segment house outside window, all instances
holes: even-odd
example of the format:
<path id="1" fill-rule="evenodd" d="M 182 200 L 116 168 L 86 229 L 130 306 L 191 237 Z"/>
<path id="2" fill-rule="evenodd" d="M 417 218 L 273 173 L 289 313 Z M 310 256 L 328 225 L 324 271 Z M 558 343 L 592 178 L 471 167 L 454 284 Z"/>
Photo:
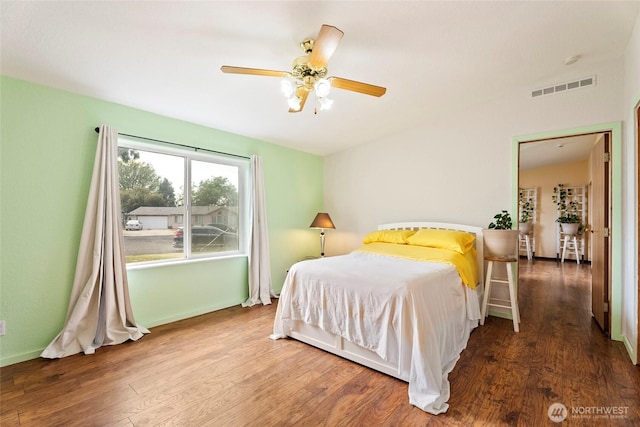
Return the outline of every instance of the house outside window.
<path id="1" fill-rule="evenodd" d="M 127 265 L 146 263 L 172 262 L 179 260 L 217 257 L 246 253 L 249 159 L 239 159 L 169 148 L 122 138 L 119 142 L 118 158 L 125 255 Z M 127 227 L 127 221 L 138 221 L 142 227 Z"/>

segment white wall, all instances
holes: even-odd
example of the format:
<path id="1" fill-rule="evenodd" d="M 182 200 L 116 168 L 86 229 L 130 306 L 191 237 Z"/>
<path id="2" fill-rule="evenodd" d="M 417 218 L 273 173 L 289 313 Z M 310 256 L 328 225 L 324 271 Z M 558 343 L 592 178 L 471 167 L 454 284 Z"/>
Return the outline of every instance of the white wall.
<path id="1" fill-rule="evenodd" d="M 638 257 L 638 231 L 637 227 L 638 221 L 638 193 L 637 182 L 638 164 L 637 127 L 634 111 L 640 100 L 640 12 L 636 19 L 634 30 L 625 52 L 624 101 L 623 148 L 624 165 L 622 183 L 623 199 L 623 236 L 627 236 L 623 243 L 623 267 L 622 278 L 623 282 L 622 333 L 626 347 L 631 350 L 633 362 L 638 363 L 638 350 L 637 346 L 638 338 Z"/>
<path id="2" fill-rule="evenodd" d="M 623 120 L 623 63 L 621 59 L 610 63 L 584 64 L 579 68 L 568 68 L 566 73 L 481 104 L 468 99 L 460 100 L 460 110 L 438 119 L 425 118 L 424 124 L 417 128 L 325 157 L 324 178 L 325 209 L 330 212 L 337 226 L 327 238 L 327 253 L 343 253 L 357 247 L 361 237 L 380 223 L 410 220 L 429 220 L 467 223 L 486 227 L 496 212 L 512 207 L 512 138 L 516 136 L 614 121 Z M 533 99 L 528 96 L 531 88 L 595 74 L 599 82 L 595 87 Z"/>
<path id="3" fill-rule="evenodd" d="M 403 133 L 375 141 L 326 157 L 324 164 L 324 206 L 338 226 L 328 234 L 326 252 L 330 254 L 345 253 L 359 246 L 361 238 L 380 223 L 413 220 L 427 220 L 457 222 L 486 226 L 497 211 L 512 208 L 512 137 L 619 121 L 624 121 L 623 144 L 624 157 L 622 187 L 624 203 L 622 236 L 630 236 L 624 243 L 622 262 L 624 266 L 622 329 L 629 350 L 634 359 L 637 330 L 637 289 L 636 208 L 637 193 L 635 132 L 632 110 L 640 95 L 640 19 L 636 17 L 636 25 L 624 58 L 604 63 L 590 63 L 587 56 L 560 75 L 553 76 L 492 100 L 460 99 L 460 111 L 435 118 L 426 117 L 422 124 Z M 591 75 L 597 75 L 596 87 L 532 99 L 528 96 L 531 89 Z"/>

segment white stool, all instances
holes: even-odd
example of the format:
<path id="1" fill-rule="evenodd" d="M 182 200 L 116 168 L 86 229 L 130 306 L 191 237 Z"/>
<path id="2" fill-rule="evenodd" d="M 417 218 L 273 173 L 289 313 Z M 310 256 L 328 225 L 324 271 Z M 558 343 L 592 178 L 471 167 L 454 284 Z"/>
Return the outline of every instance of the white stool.
<path id="1" fill-rule="evenodd" d="M 488 264 L 482 307 L 480 324 L 483 325 L 487 314 L 487 308 L 490 306 L 510 309 L 512 314 L 514 329 L 515 332 L 519 332 L 519 328 L 520 318 L 517 297 L 515 290 L 511 263 L 517 262 L 517 258 L 506 258 L 484 257 Z M 507 284 L 509 292 L 509 300 L 506 300 L 494 298 L 490 301 L 491 286 L 492 282 Z M 500 263 L 506 266 L 507 274 L 507 280 L 492 278 L 494 262 Z"/>
<path id="2" fill-rule="evenodd" d="M 562 252 L 561 262 L 564 262 L 566 252 L 567 248 L 570 244 L 572 244 L 575 254 L 577 264 L 580 264 L 579 246 L 578 245 L 577 238 L 575 234 L 571 235 L 565 235 L 564 240 Z"/>
<path id="3" fill-rule="evenodd" d="M 532 256 L 531 241 L 529 234 L 524 233 L 520 233 L 519 237 L 520 241 L 520 243 L 524 243 L 528 260 L 532 260 Z"/>

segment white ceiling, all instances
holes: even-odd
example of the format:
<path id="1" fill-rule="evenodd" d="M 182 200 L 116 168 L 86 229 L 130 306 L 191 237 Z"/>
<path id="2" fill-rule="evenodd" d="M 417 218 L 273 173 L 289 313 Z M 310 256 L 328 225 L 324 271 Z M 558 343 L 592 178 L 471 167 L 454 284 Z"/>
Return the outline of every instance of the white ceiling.
<path id="1" fill-rule="evenodd" d="M 379 1 L 193 2 L 17 2 L 1 0 L 1 74 L 95 97 L 317 154 L 324 155 L 414 127 L 428 118 L 514 90 L 528 91 L 554 81 L 554 77 L 566 72 L 564 57 L 577 54 L 583 56 L 572 68 L 622 57 L 639 9 L 640 2 L 414 2 Z M 322 23 L 339 27 L 345 34 L 329 63 L 329 75 L 385 86 L 388 92 L 381 98 L 335 89 L 333 110 L 315 115 L 311 96 L 303 113 L 289 114 L 277 78 L 222 74 L 221 64 L 289 71 L 292 60 L 303 53 L 298 44 L 306 37 L 315 37 Z"/>
<path id="2" fill-rule="evenodd" d="M 531 169 L 558 164 L 587 160 L 593 146 L 597 142 L 598 134 L 589 134 L 522 143 L 519 144 L 520 155 L 519 164 L 520 169 Z"/>

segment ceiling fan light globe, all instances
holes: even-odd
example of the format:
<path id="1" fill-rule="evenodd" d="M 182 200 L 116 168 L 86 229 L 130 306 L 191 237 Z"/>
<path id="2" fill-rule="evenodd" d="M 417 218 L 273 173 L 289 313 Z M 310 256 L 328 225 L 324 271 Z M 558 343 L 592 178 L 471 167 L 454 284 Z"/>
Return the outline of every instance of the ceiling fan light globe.
<path id="1" fill-rule="evenodd" d="M 281 80 L 280 84 L 280 88 L 283 94 L 286 98 L 290 98 L 294 95 L 295 91 L 295 84 L 289 79 L 286 78 Z"/>
<path id="2" fill-rule="evenodd" d="M 293 96 L 288 98 L 288 105 L 290 109 L 295 110 L 300 110 L 301 104 L 301 102 L 299 98 L 295 96 Z"/>
<path id="3" fill-rule="evenodd" d="M 322 79 L 318 79 L 314 86 L 315 91 L 318 97 L 322 98 L 327 96 L 330 93 L 331 87 L 330 81 L 324 78 L 320 78 Z"/>
<path id="4" fill-rule="evenodd" d="M 321 111 L 325 111 L 330 110 L 332 106 L 334 101 L 332 99 L 325 97 L 319 97 L 318 99 Z"/>

